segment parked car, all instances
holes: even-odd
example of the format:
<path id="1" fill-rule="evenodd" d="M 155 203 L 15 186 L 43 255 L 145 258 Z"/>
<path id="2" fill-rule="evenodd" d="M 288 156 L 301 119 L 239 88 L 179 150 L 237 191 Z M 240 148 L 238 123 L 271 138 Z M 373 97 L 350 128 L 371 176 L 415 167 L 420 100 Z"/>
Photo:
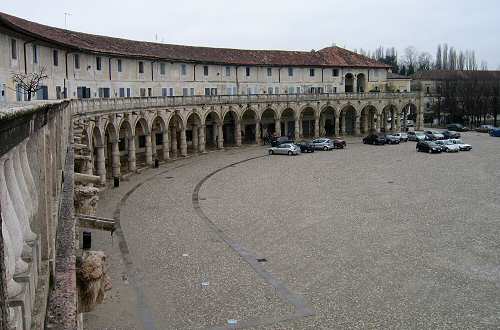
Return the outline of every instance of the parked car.
<path id="1" fill-rule="evenodd" d="M 281 136 L 283 137 L 277 137 L 272 139 L 271 142 L 271 147 L 276 147 L 282 144 L 289 143 L 294 143 L 294 141 L 285 136 Z"/>
<path id="2" fill-rule="evenodd" d="M 500 128 L 492 128 L 494 129 L 490 130 L 489 135 L 493 137 L 500 137 Z"/>
<path id="3" fill-rule="evenodd" d="M 407 133 L 403 132 L 397 132 L 399 133 L 394 133 L 391 135 L 398 137 L 399 137 L 401 142 L 407 142 L 409 138 Z"/>
<path id="4" fill-rule="evenodd" d="M 325 138 L 320 138 L 312 141 L 312 145 L 313 144 L 315 149 L 318 150 L 325 150 L 323 151 L 331 150 L 335 148 L 334 143 L 331 139 Z"/>
<path id="5" fill-rule="evenodd" d="M 447 125 L 447 129 L 451 131 L 455 131 L 462 132 L 468 131 L 469 129 L 461 124 L 455 123 Z"/>
<path id="6" fill-rule="evenodd" d="M 389 144 L 399 144 L 400 142 L 400 138 L 394 135 L 390 134 L 385 134 L 386 143 Z"/>
<path id="7" fill-rule="evenodd" d="M 451 139 L 460 138 L 461 136 L 461 134 L 457 132 L 453 131 L 448 130 L 441 132 L 444 135 L 445 139 Z"/>
<path id="8" fill-rule="evenodd" d="M 458 146 L 461 151 L 470 151 L 472 148 L 473 147 L 469 144 L 464 143 L 461 139 L 450 139 L 449 141 L 453 143 Z"/>
<path id="9" fill-rule="evenodd" d="M 460 147 L 451 141 L 449 140 L 438 140 L 433 142 L 440 146 L 443 152 L 458 152 L 460 151 Z"/>
<path id="10" fill-rule="evenodd" d="M 408 140 L 411 141 L 424 141 L 426 138 L 426 136 L 424 132 L 417 131 L 415 132 L 408 132 Z"/>
<path id="11" fill-rule="evenodd" d="M 268 151 L 270 155 L 277 154 L 283 154 L 293 156 L 291 155 L 296 155 L 300 154 L 300 148 L 294 144 L 292 143 L 285 143 L 278 146 L 269 148 Z"/>
<path id="12" fill-rule="evenodd" d="M 386 139 L 384 135 L 385 134 L 371 134 L 363 138 L 363 143 L 366 144 L 373 144 L 382 145 L 386 144 Z"/>
<path id="13" fill-rule="evenodd" d="M 435 141 L 436 140 L 442 140 L 445 138 L 443 134 L 438 131 L 434 130 L 427 130 L 426 132 L 425 130 L 425 135 L 431 140 Z"/>
<path id="14" fill-rule="evenodd" d="M 314 144 L 309 141 L 308 141 L 303 140 L 296 143 L 294 143 L 298 146 L 299 146 L 301 153 L 303 153 L 314 152 L 315 150 Z"/>
<path id="15" fill-rule="evenodd" d="M 346 141 L 340 138 L 333 138 L 334 148 L 339 149 L 343 149 L 343 148 L 347 147 Z"/>
<path id="16" fill-rule="evenodd" d="M 482 125 L 475 129 L 476 132 L 487 133 L 489 133 L 492 128 L 493 130 L 494 126 L 492 125 Z"/>
<path id="17" fill-rule="evenodd" d="M 439 153 L 443 152 L 442 151 L 442 148 L 434 142 L 432 141 L 420 141 L 416 144 L 416 148 L 417 152 Z"/>

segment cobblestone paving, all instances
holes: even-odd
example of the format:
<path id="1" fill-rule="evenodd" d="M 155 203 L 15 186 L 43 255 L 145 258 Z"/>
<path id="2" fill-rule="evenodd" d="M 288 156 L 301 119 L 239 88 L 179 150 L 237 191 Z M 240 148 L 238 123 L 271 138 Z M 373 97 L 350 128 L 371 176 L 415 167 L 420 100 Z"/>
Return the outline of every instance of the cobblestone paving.
<path id="1" fill-rule="evenodd" d="M 132 177 L 119 188 L 105 191 L 101 196 L 98 215 L 110 217 L 125 194 L 136 187 L 121 210 L 121 224 L 133 263 L 131 275 L 122 259 L 117 240 L 104 233 L 93 232 L 94 248 L 104 250 L 110 257 L 110 271 L 114 286 L 104 304 L 85 317 L 87 329 L 202 329 L 226 325 L 228 319 L 269 321 L 264 325 L 248 327 L 254 329 L 415 328 L 500 328 L 500 225 L 500 140 L 475 133 L 465 133 L 464 140 L 474 146 L 471 152 L 432 155 L 417 153 L 413 142 L 392 146 L 373 146 L 351 143 L 347 149 L 296 156 L 267 156 L 232 166 L 214 174 L 200 187 L 200 208 L 226 236 L 257 257 L 268 259 L 260 265 L 291 292 L 301 296 L 314 312 L 313 316 L 291 319 L 295 306 L 280 298 L 274 287 L 260 276 L 199 217 L 193 208 L 192 195 L 194 187 L 209 174 L 232 163 L 264 154 L 266 149 L 253 147 L 216 152 L 177 161 Z"/>

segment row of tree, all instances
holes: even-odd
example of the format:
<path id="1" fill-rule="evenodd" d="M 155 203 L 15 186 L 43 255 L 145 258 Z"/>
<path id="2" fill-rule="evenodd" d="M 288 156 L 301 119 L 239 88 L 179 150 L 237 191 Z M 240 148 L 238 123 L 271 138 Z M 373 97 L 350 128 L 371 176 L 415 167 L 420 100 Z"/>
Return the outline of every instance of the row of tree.
<path id="1" fill-rule="evenodd" d="M 488 66 L 486 61 L 481 61 L 479 67 L 476 58 L 475 50 L 458 50 L 445 44 L 438 44 L 435 59 L 430 53 L 418 51 L 415 47 L 411 46 L 405 48 L 402 56 L 398 56 L 398 53 L 395 47 L 391 47 L 384 49 L 383 45 L 378 47 L 373 51 L 368 51 L 360 49 L 358 53 L 366 56 L 391 66 L 393 72 L 408 76 L 417 72 L 433 70 L 433 69 L 442 70 L 488 70 Z"/>

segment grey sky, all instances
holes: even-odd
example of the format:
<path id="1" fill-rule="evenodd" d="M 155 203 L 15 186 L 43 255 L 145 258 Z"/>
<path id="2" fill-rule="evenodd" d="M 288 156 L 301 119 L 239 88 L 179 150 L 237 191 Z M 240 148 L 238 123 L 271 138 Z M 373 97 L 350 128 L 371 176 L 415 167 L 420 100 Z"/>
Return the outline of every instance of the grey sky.
<path id="1" fill-rule="evenodd" d="M 68 28 L 79 31 L 139 40 L 154 41 L 156 35 L 166 43 L 238 48 L 307 50 L 318 49 L 335 43 L 350 49 L 360 48 L 372 50 L 379 45 L 396 47 L 401 55 L 406 46 L 413 45 L 420 51 L 429 51 L 434 57 L 437 44 L 445 42 L 459 49 L 475 49 L 478 60 L 487 60 L 490 69 L 498 69 L 500 65 L 500 0 L 442 0 L 438 1 L 422 0 L 355 0 L 274 1 L 268 0 L 236 1 L 217 0 L 177 1 L 167 0 L 137 1 L 88 0 L 84 1 L 22 0 L 2 0 L 0 11 L 52 26 L 64 27 L 64 12 L 69 12 Z"/>

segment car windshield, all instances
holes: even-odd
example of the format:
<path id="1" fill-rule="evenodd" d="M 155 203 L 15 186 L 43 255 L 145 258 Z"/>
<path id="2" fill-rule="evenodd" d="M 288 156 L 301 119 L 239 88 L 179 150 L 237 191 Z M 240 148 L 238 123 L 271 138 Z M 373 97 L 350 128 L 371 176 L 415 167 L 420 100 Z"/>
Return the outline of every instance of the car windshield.
<path id="1" fill-rule="evenodd" d="M 444 141 L 443 143 L 447 145 L 453 145 L 454 143 L 453 142 L 448 140 L 449 141 Z"/>
<path id="2" fill-rule="evenodd" d="M 416 136 L 423 136 L 426 134 L 422 133 L 415 133 Z"/>
<path id="3" fill-rule="evenodd" d="M 431 147 L 437 147 L 438 145 L 434 142 L 430 142 L 427 144 Z"/>
<path id="4" fill-rule="evenodd" d="M 463 144 L 463 141 L 461 140 L 454 140 L 454 143 L 459 144 Z"/>

